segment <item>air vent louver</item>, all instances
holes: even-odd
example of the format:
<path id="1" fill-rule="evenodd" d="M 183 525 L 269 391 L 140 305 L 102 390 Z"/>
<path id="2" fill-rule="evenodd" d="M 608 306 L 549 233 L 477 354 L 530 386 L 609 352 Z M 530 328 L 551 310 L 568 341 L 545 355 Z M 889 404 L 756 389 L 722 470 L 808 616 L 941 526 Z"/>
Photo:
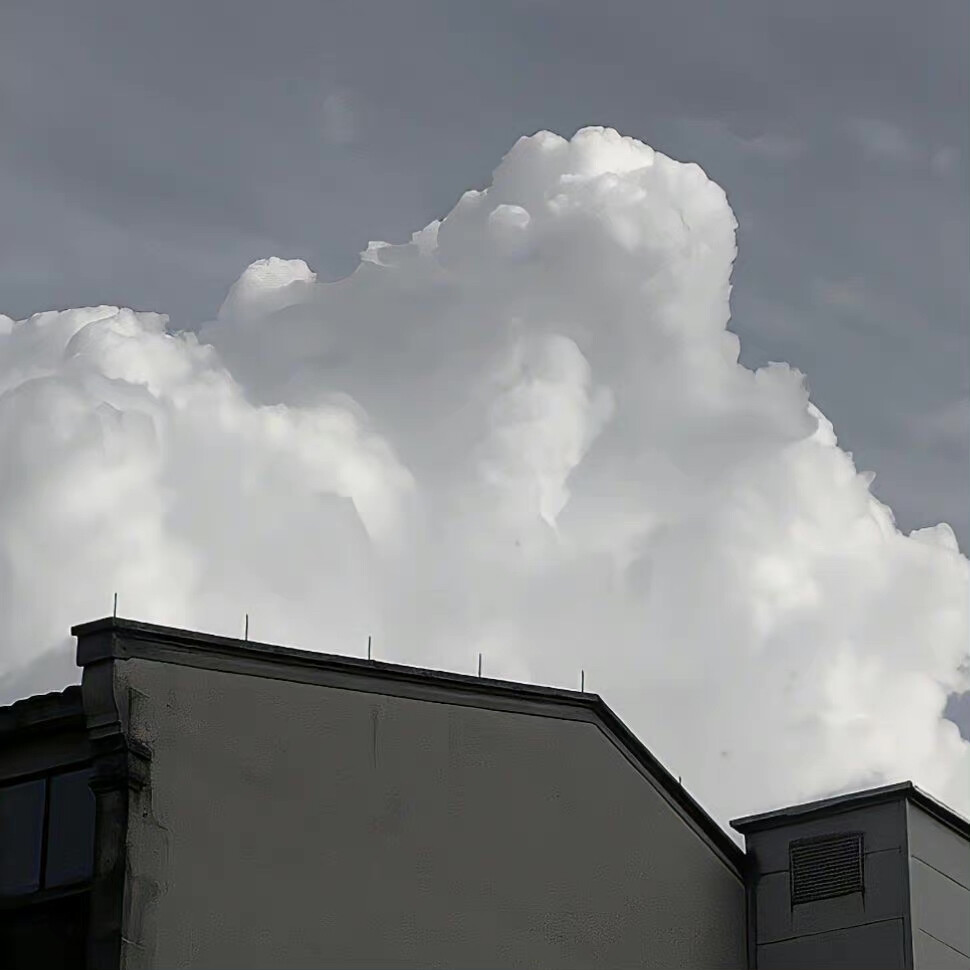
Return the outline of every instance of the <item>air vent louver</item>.
<path id="1" fill-rule="evenodd" d="M 863 845 L 861 833 L 849 833 L 791 842 L 789 847 L 791 883 L 791 897 L 793 905 L 825 899 L 863 891 Z"/>

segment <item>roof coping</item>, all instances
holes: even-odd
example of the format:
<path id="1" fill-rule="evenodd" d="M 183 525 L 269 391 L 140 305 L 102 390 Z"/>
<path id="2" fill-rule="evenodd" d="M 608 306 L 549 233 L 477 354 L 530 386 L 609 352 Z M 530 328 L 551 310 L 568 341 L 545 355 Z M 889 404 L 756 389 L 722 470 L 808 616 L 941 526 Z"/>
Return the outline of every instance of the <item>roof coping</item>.
<path id="1" fill-rule="evenodd" d="M 823 818 L 856 809 L 906 798 L 966 838 L 970 840 L 970 821 L 930 795 L 909 781 L 839 795 L 731 820 L 730 825 L 737 831 L 745 835 L 806 821 L 813 817 Z"/>
<path id="2" fill-rule="evenodd" d="M 681 809 L 729 861 L 740 869 L 745 855 L 739 845 L 700 805 L 596 693 L 513 682 L 286 647 L 162 626 L 116 617 L 107 617 L 71 627 L 71 633 L 78 638 L 77 663 L 82 667 L 111 659 L 171 657 L 171 649 L 188 649 L 197 655 L 246 657 L 287 666 L 357 673 L 399 682 L 436 685 L 484 697 L 512 697 L 553 705 L 583 706 L 595 714 L 601 728 L 645 769 L 668 798 Z"/>

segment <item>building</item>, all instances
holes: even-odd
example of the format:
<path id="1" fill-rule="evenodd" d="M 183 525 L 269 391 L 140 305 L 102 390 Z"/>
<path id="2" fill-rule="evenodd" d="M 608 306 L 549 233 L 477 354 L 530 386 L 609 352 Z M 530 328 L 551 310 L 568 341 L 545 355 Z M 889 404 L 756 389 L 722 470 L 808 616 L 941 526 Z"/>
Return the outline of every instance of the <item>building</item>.
<path id="1" fill-rule="evenodd" d="M 748 851 L 743 852 L 596 696 L 289 649 L 107 618 L 74 628 L 82 684 L 0 708 L 0 967 L 24 967 L 657 967 L 970 968 L 970 823 L 907 783 L 736 820 Z"/>

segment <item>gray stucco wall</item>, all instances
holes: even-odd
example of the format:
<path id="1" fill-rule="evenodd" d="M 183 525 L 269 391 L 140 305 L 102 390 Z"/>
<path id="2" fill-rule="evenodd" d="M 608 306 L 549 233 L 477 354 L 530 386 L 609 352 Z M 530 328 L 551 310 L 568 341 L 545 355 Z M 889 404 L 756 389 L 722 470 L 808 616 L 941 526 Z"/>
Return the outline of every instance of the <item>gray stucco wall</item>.
<path id="1" fill-rule="evenodd" d="M 492 710 L 439 702 L 297 683 L 143 660 L 117 661 L 116 674 L 132 691 L 132 734 L 152 749 L 150 790 L 131 796 L 125 959 L 127 967 L 741 967 L 745 965 L 745 906 L 742 879 L 608 737 L 589 720 Z"/>
<path id="2" fill-rule="evenodd" d="M 909 859 L 913 922 L 914 966 L 917 970 L 970 970 L 970 842 L 913 804 L 909 804 Z"/>
<path id="3" fill-rule="evenodd" d="M 907 967 L 906 829 L 905 804 L 901 801 L 850 811 L 749 834 L 746 841 L 755 873 L 757 964 L 760 970 L 815 968 L 887 969 Z M 792 840 L 853 831 L 863 831 L 865 892 L 791 906 L 789 844 Z"/>

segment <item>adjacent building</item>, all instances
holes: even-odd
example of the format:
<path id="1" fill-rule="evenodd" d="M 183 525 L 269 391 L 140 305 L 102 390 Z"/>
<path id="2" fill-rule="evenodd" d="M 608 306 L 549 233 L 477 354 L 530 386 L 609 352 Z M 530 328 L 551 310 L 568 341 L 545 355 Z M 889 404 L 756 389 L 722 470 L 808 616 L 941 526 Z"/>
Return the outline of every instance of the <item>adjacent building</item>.
<path id="1" fill-rule="evenodd" d="M 970 967 L 970 823 L 907 783 L 738 820 L 746 853 L 715 823 L 597 696 L 270 646 L 114 618 L 75 627 L 82 684 L 0 708 L 0 967 L 576 967 Z"/>

